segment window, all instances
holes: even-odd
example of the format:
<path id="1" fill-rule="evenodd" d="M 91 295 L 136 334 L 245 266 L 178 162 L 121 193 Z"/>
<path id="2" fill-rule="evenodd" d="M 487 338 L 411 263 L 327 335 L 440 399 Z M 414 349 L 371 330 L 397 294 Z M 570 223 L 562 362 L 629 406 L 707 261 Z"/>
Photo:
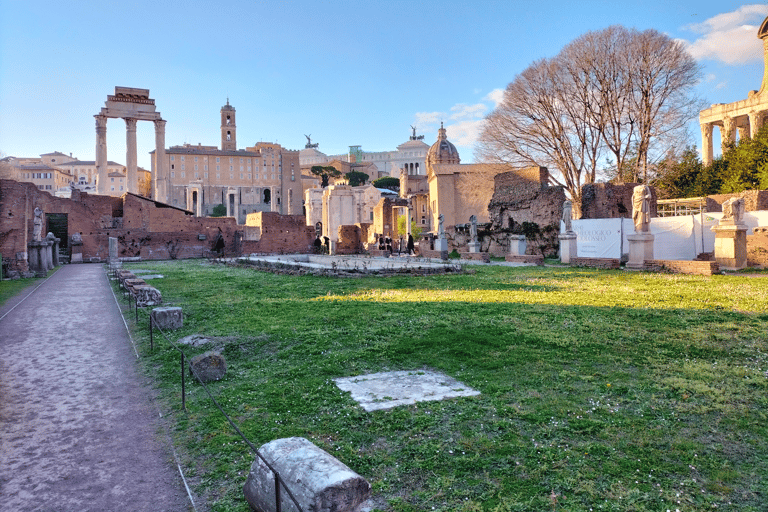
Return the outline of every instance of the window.
<path id="1" fill-rule="evenodd" d="M 194 158 L 195 163 L 196 162 L 198 161 L 198 157 L 196 155 Z"/>
<path id="2" fill-rule="evenodd" d="M 217 164 L 218 163 L 220 162 L 220 158 L 218 156 L 216 159 Z"/>
<path id="3" fill-rule="evenodd" d="M 240 173 L 240 178 L 241 180 L 244 179 L 244 174 L 242 173 Z"/>
<path id="4" fill-rule="evenodd" d="M 220 173 L 217 173 L 216 175 L 216 179 L 219 180 L 220 178 Z"/>
<path id="5" fill-rule="evenodd" d="M 250 180 L 252 179 L 252 173 L 251 175 L 249 172 L 248 177 L 247 179 Z"/>
<path id="6" fill-rule="evenodd" d="M 195 172 L 195 179 L 198 179 L 199 177 L 199 173 Z"/>
<path id="7" fill-rule="evenodd" d="M 220 170 L 220 166 L 218 164 L 216 167 L 217 172 L 218 171 Z"/>
<path id="8" fill-rule="evenodd" d="M 173 162 L 175 157 L 173 156 L 175 155 L 171 155 L 170 157 L 170 161 Z"/>
<path id="9" fill-rule="evenodd" d="M 198 166 L 199 165 L 195 164 L 194 169 L 196 171 L 198 170 Z"/>
<path id="10" fill-rule="evenodd" d="M 115 187 L 113 186 L 111 186 L 111 191 L 114 191 L 115 189 Z"/>
<path id="11" fill-rule="evenodd" d="M 111 178 L 111 182 L 114 182 L 114 178 L 115 177 Z"/>
<path id="12" fill-rule="evenodd" d="M 185 170 L 185 164 L 182 164 L 181 166 L 181 170 Z M 183 177 L 183 172 L 182 175 Z"/>
<path id="13" fill-rule="evenodd" d="M 231 172 L 229 176 L 230 180 L 234 179 L 234 176 Z"/>
<path id="14" fill-rule="evenodd" d="M 173 170 L 171 173 L 171 177 L 175 177 L 175 173 Z"/>
<path id="15" fill-rule="evenodd" d="M 208 178 L 208 172 L 205 172 L 204 174 L 204 178 Z"/>
<path id="16" fill-rule="evenodd" d="M 233 171 L 233 167 L 231 164 L 229 167 L 230 172 L 231 171 Z"/>
<path id="17" fill-rule="evenodd" d="M 204 170 L 207 171 L 208 169 L 208 165 L 204 165 Z"/>
<path id="18" fill-rule="evenodd" d="M 185 157 L 183 156 L 181 156 L 181 161 L 184 162 L 185 161 Z"/>
<path id="19" fill-rule="evenodd" d="M 183 170 L 181 173 L 181 178 L 184 178 L 185 177 L 185 173 Z M 183 166 L 182 167 L 183 169 Z"/>

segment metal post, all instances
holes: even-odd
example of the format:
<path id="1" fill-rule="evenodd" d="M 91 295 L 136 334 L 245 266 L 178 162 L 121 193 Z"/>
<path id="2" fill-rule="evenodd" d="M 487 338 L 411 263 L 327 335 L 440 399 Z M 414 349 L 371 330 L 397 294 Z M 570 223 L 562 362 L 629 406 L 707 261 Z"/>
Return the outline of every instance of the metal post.
<path id="1" fill-rule="evenodd" d="M 137 296 L 135 299 L 136 303 L 135 314 L 135 319 L 137 325 L 138 323 L 138 309 Z"/>
<path id="2" fill-rule="evenodd" d="M 275 508 L 276 512 L 281 512 L 280 486 L 280 480 L 279 473 L 275 471 L 275 497 L 276 501 Z"/>
<path id="3" fill-rule="evenodd" d="M 185 385 L 184 358 L 184 354 L 185 353 L 181 352 L 181 372 L 182 394 L 182 408 L 186 413 L 185 398 Z"/>
<path id="4" fill-rule="evenodd" d="M 150 311 L 149 320 L 150 341 L 150 349 L 152 353 L 153 351 L 153 325 L 152 314 Z"/>

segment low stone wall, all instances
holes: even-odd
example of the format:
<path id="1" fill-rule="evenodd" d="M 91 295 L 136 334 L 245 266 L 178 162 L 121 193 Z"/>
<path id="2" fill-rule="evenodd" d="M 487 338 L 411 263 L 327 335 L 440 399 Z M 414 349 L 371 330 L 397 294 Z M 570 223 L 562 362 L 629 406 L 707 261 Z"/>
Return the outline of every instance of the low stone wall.
<path id="1" fill-rule="evenodd" d="M 570 265 L 573 266 L 590 267 L 604 269 L 620 269 L 620 260 L 611 258 L 599 258 L 577 257 L 570 257 Z"/>
<path id="2" fill-rule="evenodd" d="M 459 252 L 461 259 L 480 261 L 487 263 L 491 262 L 490 261 L 490 254 L 486 252 L 479 252 L 475 253 L 469 252 Z"/>
<path id="3" fill-rule="evenodd" d="M 768 268 L 768 228 L 755 228 L 752 235 L 747 235 L 747 267 L 757 267 Z"/>
<path id="4" fill-rule="evenodd" d="M 421 249 L 420 252 L 421 256 L 429 258 L 432 258 L 446 260 L 448 259 L 448 251 L 441 251 L 425 249 Z"/>
<path id="5" fill-rule="evenodd" d="M 505 257 L 505 261 L 509 262 L 524 263 L 530 263 L 538 265 L 543 265 L 544 257 L 540 255 L 515 255 L 507 254 Z"/>
<path id="6" fill-rule="evenodd" d="M 668 260 L 646 260 L 643 267 L 644 270 L 655 271 L 669 271 L 677 273 L 696 275 L 711 275 L 720 273 L 719 263 L 712 261 Z"/>

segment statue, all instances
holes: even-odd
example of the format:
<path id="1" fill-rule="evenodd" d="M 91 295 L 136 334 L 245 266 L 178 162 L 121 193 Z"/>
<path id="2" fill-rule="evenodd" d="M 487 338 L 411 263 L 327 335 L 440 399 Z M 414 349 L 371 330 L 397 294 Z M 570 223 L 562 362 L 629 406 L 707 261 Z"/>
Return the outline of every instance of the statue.
<path id="1" fill-rule="evenodd" d="M 314 145 L 311 141 L 311 134 L 309 135 L 305 135 L 307 134 L 303 135 L 307 138 L 307 143 L 305 146 L 306 149 L 311 149 L 316 148 L 320 145 L 318 143 L 314 143 Z"/>
<path id="2" fill-rule="evenodd" d="M 732 198 L 723 202 L 722 207 L 723 216 L 721 222 L 732 224 L 742 224 L 745 210 L 744 198 Z"/>
<path id="3" fill-rule="evenodd" d="M 35 207 L 34 213 L 33 226 L 33 241 L 42 241 L 42 233 L 43 217 L 42 219 L 43 211 L 39 207 Z"/>
<path id="4" fill-rule="evenodd" d="M 444 219 L 444 218 L 443 214 L 439 214 L 438 217 L 439 224 L 438 225 L 438 237 L 441 238 L 445 238 L 444 223 L 443 225 Z"/>
<path id="5" fill-rule="evenodd" d="M 563 204 L 563 208 L 562 219 L 564 223 L 565 227 L 565 232 L 567 233 L 572 232 L 572 203 L 570 200 L 566 200 Z"/>
<path id="6" fill-rule="evenodd" d="M 477 218 L 475 215 L 471 215 L 469 221 L 470 219 L 470 233 L 472 242 L 476 243 L 477 241 Z"/>
<path id="7" fill-rule="evenodd" d="M 649 226 L 650 222 L 650 201 L 652 197 L 650 186 L 644 185 L 639 185 L 634 187 L 632 199 L 633 208 L 632 215 L 636 233 L 648 233 L 650 230 Z"/>
<path id="8" fill-rule="evenodd" d="M 80 232 L 75 232 L 75 233 L 71 235 L 71 243 L 76 244 L 81 244 L 82 242 L 82 236 Z"/>

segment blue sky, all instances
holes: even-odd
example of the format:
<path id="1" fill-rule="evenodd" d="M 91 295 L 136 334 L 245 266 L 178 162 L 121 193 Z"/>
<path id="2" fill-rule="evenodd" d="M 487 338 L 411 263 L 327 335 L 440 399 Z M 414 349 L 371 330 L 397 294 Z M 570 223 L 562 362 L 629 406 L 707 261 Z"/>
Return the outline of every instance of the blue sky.
<path id="1" fill-rule="evenodd" d="M 228 100 L 237 109 L 237 138 L 240 149 L 260 141 L 277 142 L 290 149 L 303 149 L 308 134 L 325 154 L 345 153 L 350 145 L 360 145 L 367 151 L 391 150 L 408 139 L 413 124 L 431 145 L 442 120 L 465 162 L 472 162 L 474 141 L 482 122 L 507 84 L 536 59 L 554 56 L 563 46 L 585 32 L 617 24 L 642 29 L 652 28 L 689 43 L 706 76 L 695 90 L 709 104 L 745 99 L 749 90 L 760 88 L 763 72 L 762 47 L 755 33 L 768 12 L 767 4 L 697 0 L 649 0 L 638 2 L 552 0 L 545 2 L 420 0 L 356 1 L 231 1 L 226 2 L 77 0 L 70 2 L 0 0 L 0 153 L 27 157 L 60 150 L 83 160 L 94 160 L 95 116 L 116 86 L 147 88 L 166 122 L 166 145 L 191 144 L 219 145 L 219 108 Z M 125 164 L 125 124 L 115 118 L 108 123 L 108 159 Z M 141 121 L 138 125 L 138 165 L 149 168 L 149 151 L 154 149 L 154 125 Z M 697 121 L 691 120 L 692 142 L 701 145 Z"/>

